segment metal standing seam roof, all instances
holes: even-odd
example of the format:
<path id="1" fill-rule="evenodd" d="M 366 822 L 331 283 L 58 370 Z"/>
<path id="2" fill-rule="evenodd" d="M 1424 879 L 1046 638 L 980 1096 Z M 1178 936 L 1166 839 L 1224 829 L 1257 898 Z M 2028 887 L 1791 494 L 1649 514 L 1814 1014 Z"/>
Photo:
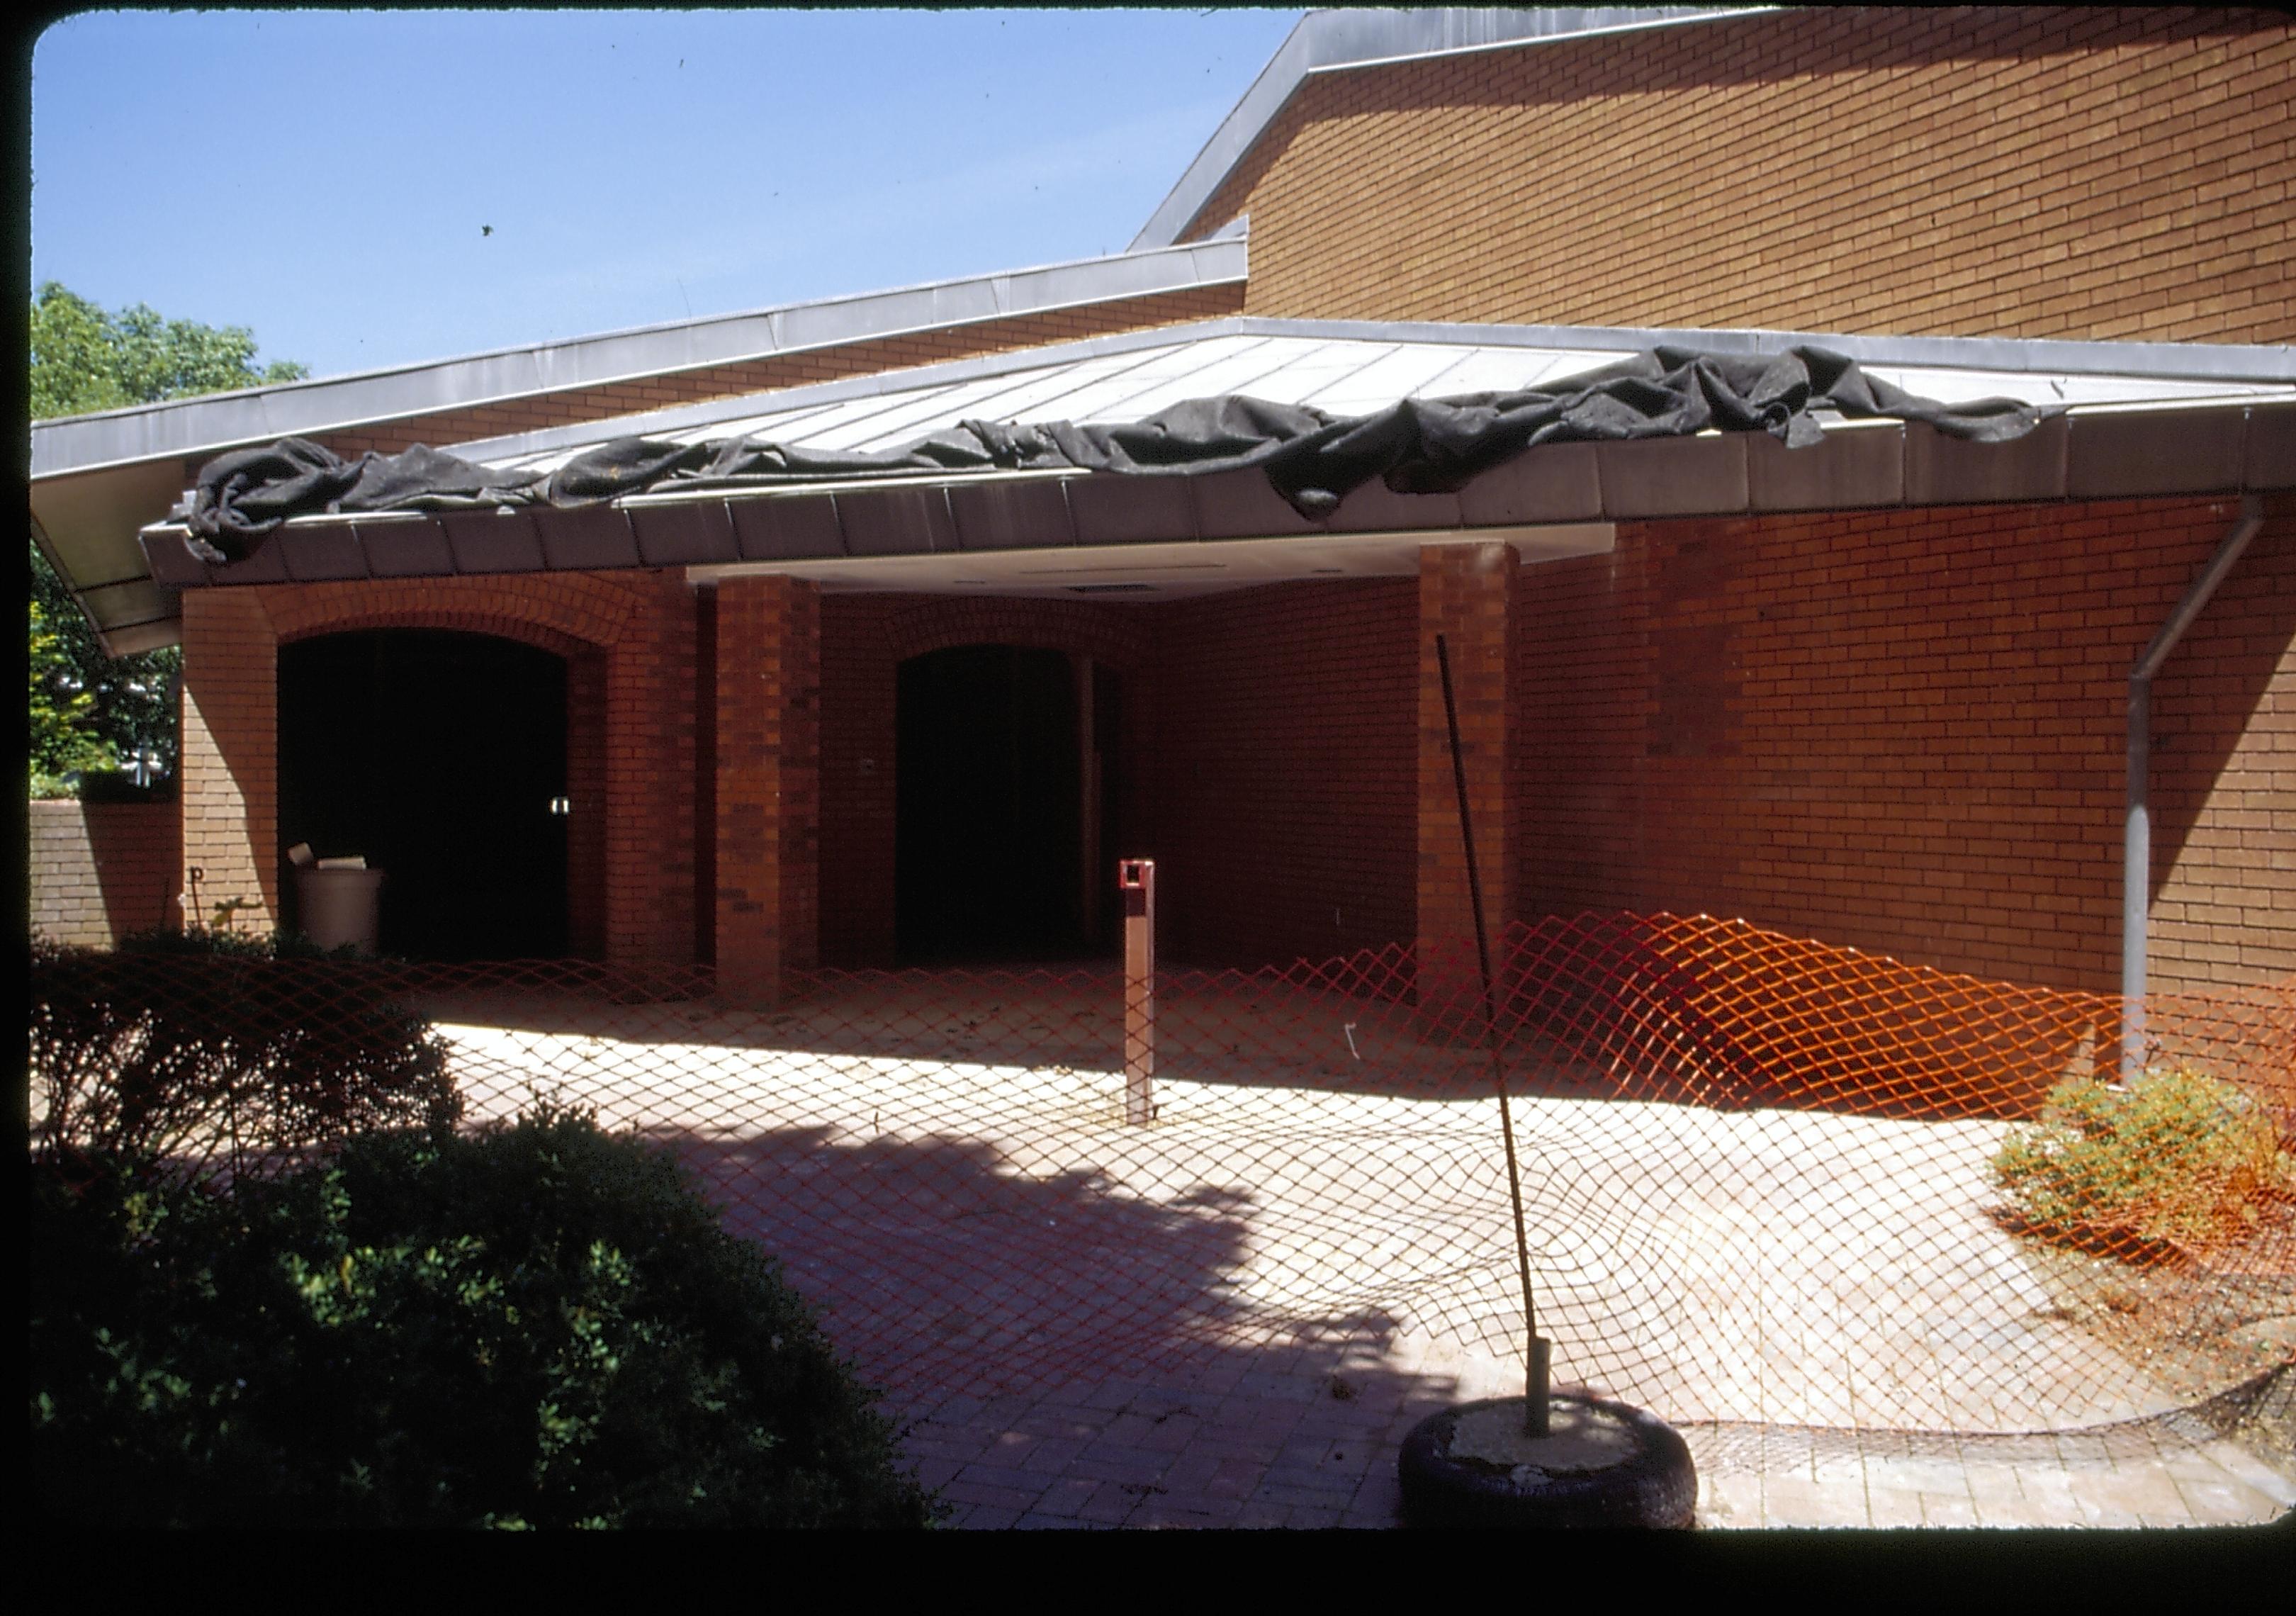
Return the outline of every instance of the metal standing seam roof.
<path id="1" fill-rule="evenodd" d="M 455 454 L 490 466 L 545 471 L 602 443 L 635 435 L 686 443 L 742 435 L 794 447 L 865 451 L 888 449 L 960 421 L 1114 422 L 1138 420 L 1180 401 L 1234 393 L 1348 415 L 1369 414 L 1405 398 L 1448 397 L 1546 384 L 1659 345 L 1728 351 L 1774 351 L 1805 343 L 1857 357 L 1867 373 L 1947 404 L 1998 396 L 2080 407 L 2296 398 L 2296 349 L 2191 349 L 2156 345 L 1934 339 L 1897 340 L 1798 333 L 1398 324 L 1279 320 L 1239 316 L 856 378 L 452 446 Z"/>
<path id="2" fill-rule="evenodd" d="M 1124 299 L 1242 282 L 1249 271 L 1248 241 L 1241 232 L 1211 241 L 677 322 L 427 363 L 268 386 L 32 423 L 30 434 L 32 532 L 114 655 L 175 643 L 175 606 L 151 578 L 136 531 L 167 510 L 181 489 L 181 462 L 289 436 L 309 436 L 548 393 Z"/>
<path id="3" fill-rule="evenodd" d="M 1320 521 L 1300 517 L 1254 470 L 1159 478 L 977 470 L 648 491 L 600 507 L 297 517 L 244 562 L 211 567 L 189 558 L 180 524 L 155 523 L 141 535 L 155 570 L 171 586 L 684 564 L 698 580 L 734 570 L 787 571 L 835 587 L 1005 593 L 1120 590 L 1158 595 L 1320 575 L 1386 575 L 1408 570 L 1418 542 L 1502 537 L 1530 559 L 1606 548 L 1618 519 L 2241 489 L 2296 483 L 2296 349 L 1836 337 L 1796 333 L 1359 324 L 1238 317 L 926 366 L 453 446 L 462 457 L 504 469 L 545 471 L 603 443 L 635 437 L 691 442 L 736 438 L 837 452 L 892 449 L 963 421 L 1128 422 L 1186 400 L 1236 392 L 1352 417 L 1399 401 L 1550 384 L 1653 346 L 1767 353 L 1803 343 L 1841 350 L 1906 390 L 1950 404 L 2005 396 L 2063 406 L 2063 414 L 2012 444 L 1958 445 L 1921 426 L 1828 419 L 1820 447 L 1787 451 L 1758 432 L 1541 447 L 1488 472 L 1456 495 L 1404 496 L 1368 484 Z"/>

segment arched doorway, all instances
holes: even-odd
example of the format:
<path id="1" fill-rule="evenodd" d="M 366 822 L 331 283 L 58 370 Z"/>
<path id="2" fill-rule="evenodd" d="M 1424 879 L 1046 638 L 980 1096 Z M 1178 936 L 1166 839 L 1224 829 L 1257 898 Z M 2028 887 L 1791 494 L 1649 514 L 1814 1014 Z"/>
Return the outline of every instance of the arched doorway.
<path id="1" fill-rule="evenodd" d="M 902 662 L 898 677 L 896 926 L 900 956 L 906 962 L 1050 960 L 1097 955 L 1111 934 L 1112 873 L 1100 869 L 1113 841 L 1119 688 L 1112 669 L 1055 650 L 977 644 L 931 652 Z"/>
<path id="2" fill-rule="evenodd" d="M 283 847 L 308 841 L 319 857 L 359 855 L 387 874 L 379 920 L 381 951 L 407 958 L 452 961 L 562 956 L 568 950 L 567 808 L 567 664 L 560 656 L 512 641 L 474 633 L 398 629 L 330 635 L 283 645 L 278 668 L 279 821 Z M 289 926 L 298 920 L 291 878 L 283 891 Z"/>

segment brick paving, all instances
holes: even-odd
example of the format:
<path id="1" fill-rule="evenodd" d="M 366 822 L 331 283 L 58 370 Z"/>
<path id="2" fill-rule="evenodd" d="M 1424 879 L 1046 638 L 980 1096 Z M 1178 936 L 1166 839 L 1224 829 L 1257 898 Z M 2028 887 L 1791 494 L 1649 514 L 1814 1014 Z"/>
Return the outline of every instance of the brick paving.
<path id="1" fill-rule="evenodd" d="M 1456 1203 L 1431 1204 L 1488 1163 L 1487 1105 L 1161 1083 L 1166 1117 L 1150 1131 L 1108 1126 L 1083 1091 L 1104 1074 L 804 1054 L 447 1027 L 479 1110 L 503 1115 L 544 1079 L 596 1103 L 608 1124 L 670 1129 L 737 1229 L 777 1252 L 906 1427 L 906 1452 L 960 1528 L 1381 1528 L 1398 1524 L 1397 1449 L 1414 1423 L 1447 1403 L 1517 1391 L 1519 1372 L 1481 1345 L 1513 1334 L 1488 1252 L 1505 1250 L 1504 1186 L 1488 1171 Z M 2037 1311 L 2007 1238 L 1972 1211 L 1988 1142 L 1963 1125 L 1928 1128 L 1806 1115 L 1690 1116 L 1685 1109 L 1527 1099 L 1517 1109 L 1527 1138 L 1568 1149 L 1590 1191 L 1644 1198 L 1573 1252 L 1596 1296 L 1690 1296 L 1702 1307 L 1587 1317 L 1572 1353 L 1573 1317 L 1543 1310 L 1564 1385 L 1584 1376 L 1674 1419 L 1699 1463 L 1699 1521 L 1707 1527 L 2155 1526 L 2268 1522 L 2296 1506 L 2296 1455 L 2259 1456 L 2221 1419 L 2180 1412 L 2143 1374 Z M 1618 1259 L 1655 1227 L 1674 1273 L 1647 1284 Z M 1719 1199 L 1792 1189 L 1739 1241 Z M 1906 1413 L 1936 1406 L 1963 1429 L 2039 1435 L 1907 1435 Z M 1927 1226 L 1951 1233 L 1943 1268 L 1891 1233 Z M 1406 1259 L 1428 1270 L 1414 1285 L 1367 1298 L 1364 1276 L 1392 1278 Z M 1594 1215 L 1582 1205 L 1533 1226 L 1585 1234 Z M 1874 1331 L 1874 1317 L 1921 1320 L 1926 1336 Z M 1825 1216 L 1845 1185 L 1857 1194 L 1856 1218 Z M 1901 1279 L 1921 1305 L 1884 1305 Z M 1668 1207 L 1699 1214 L 1673 1230 Z"/>
<path id="2" fill-rule="evenodd" d="M 1399 1526 L 1396 1453 L 1417 1421 L 1452 1401 L 1513 1391 L 1513 1374 L 1489 1361 L 1382 1362 L 1300 1351 L 1265 1353 L 1259 1364 L 1147 1381 L 1077 1382 L 1028 1396 L 913 1398 L 893 1405 L 908 1425 L 904 1444 L 922 1479 L 950 1505 L 947 1525 L 970 1530 L 1149 1528 L 1383 1529 Z M 2268 1452 L 2253 1432 L 2242 1439 L 2201 1418 L 2170 1416 L 2087 1431 L 1977 1437 L 1824 1431 L 1720 1423 L 1683 1426 L 1700 1473 L 1696 1521 L 1701 1528 L 2150 1528 L 2266 1524 L 2296 1508 L 2296 1454 Z M 2296 1395 L 2284 1374 L 2277 1396 Z"/>

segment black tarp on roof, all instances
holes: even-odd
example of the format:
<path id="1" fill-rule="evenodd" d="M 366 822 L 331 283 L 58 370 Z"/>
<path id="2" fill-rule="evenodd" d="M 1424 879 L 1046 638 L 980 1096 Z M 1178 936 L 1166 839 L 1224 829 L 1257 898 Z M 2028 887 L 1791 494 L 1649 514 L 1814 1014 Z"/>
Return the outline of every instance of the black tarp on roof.
<path id="1" fill-rule="evenodd" d="M 1314 408 L 1229 395 L 1181 403 L 1133 423 L 1020 425 L 969 420 L 888 452 L 827 452 L 741 438 L 688 443 L 626 437 L 587 449 L 547 473 L 496 471 L 425 447 L 348 461 L 298 438 L 221 455 L 202 467 L 186 518 L 192 552 L 211 563 L 241 560 L 280 523 L 308 514 L 536 505 L 577 508 L 640 493 L 763 488 L 873 475 L 1075 469 L 1128 475 L 1188 475 L 1261 466 L 1276 491 L 1305 516 L 1316 519 L 1375 476 L 1398 493 L 1452 492 L 1494 466 L 1545 443 L 1686 436 L 1703 431 L 1767 431 L 1794 448 L 1816 445 L 1823 433 L 1812 412 L 1926 422 L 1949 436 L 1982 442 L 2021 438 L 2057 409 L 1996 398 L 1953 406 L 1915 396 L 1863 372 L 1856 361 L 1817 347 L 1796 346 L 1772 356 L 1726 356 L 1663 346 L 1540 388 L 1434 399 L 1406 399 L 1366 417 L 1337 417 Z"/>

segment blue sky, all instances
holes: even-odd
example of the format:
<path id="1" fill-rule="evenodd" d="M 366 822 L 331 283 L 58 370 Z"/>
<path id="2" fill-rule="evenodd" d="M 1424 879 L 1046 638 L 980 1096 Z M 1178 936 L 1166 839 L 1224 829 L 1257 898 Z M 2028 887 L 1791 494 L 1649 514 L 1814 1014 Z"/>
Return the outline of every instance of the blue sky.
<path id="1" fill-rule="evenodd" d="M 37 41 L 32 65 L 32 272 L 111 308 L 144 301 L 168 316 L 253 328 L 266 358 L 297 358 L 322 375 L 703 315 L 1122 250 L 1289 32 L 1300 11 L 1041 11 L 86 13 L 57 22 Z"/>

